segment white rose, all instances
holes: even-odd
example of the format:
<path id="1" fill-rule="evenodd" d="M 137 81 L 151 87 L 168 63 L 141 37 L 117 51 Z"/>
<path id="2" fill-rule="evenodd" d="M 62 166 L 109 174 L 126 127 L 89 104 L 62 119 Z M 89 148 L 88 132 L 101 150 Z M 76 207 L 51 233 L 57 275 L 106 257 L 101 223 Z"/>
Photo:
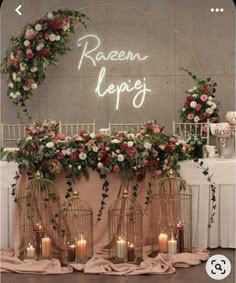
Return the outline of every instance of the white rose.
<path id="1" fill-rule="evenodd" d="M 93 140 L 96 136 L 95 133 L 91 133 L 90 136 Z"/>
<path id="2" fill-rule="evenodd" d="M 87 154 L 83 152 L 82 151 L 79 155 L 79 157 L 81 160 L 85 160 L 87 158 Z"/>
<path id="3" fill-rule="evenodd" d="M 29 70 L 33 73 L 35 72 L 39 69 L 37 67 L 33 67 Z"/>
<path id="4" fill-rule="evenodd" d="M 42 25 L 40 24 L 36 24 L 35 26 L 35 30 L 38 31 L 42 30 Z"/>
<path id="5" fill-rule="evenodd" d="M 37 89 L 37 87 L 38 87 L 36 83 L 32 83 L 31 86 L 32 89 Z"/>
<path id="6" fill-rule="evenodd" d="M 20 97 L 21 95 L 21 93 L 19 91 L 15 93 L 16 97 Z"/>
<path id="7" fill-rule="evenodd" d="M 212 105 L 212 102 L 211 101 L 207 101 L 207 103 L 206 104 L 210 106 Z"/>
<path id="8" fill-rule="evenodd" d="M 53 14 L 52 13 L 48 13 L 47 16 L 48 19 L 53 19 Z"/>
<path id="9" fill-rule="evenodd" d="M 29 91 L 31 89 L 27 86 L 23 86 L 23 88 L 25 91 Z"/>
<path id="10" fill-rule="evenodd" d="M 45 44 L 41 43 L 36 46 L 36 50 L 39 51 L 45 46 L 43 45 Z"/>
<path id="11" fill-rule="evenodd" d="M 99 148 L 96 146 L 94 146 L 93 149 L 94 152 L 98 152 Z"/>
<path id="12" fill-rule="evenodd" d="M 20 70 L 23 71 L 26 69 L 26 64 L 22 63 L 20 63 Z"/>
<path id="13" fill-rule="evenodd" d="M 47 148 L 53 148 L 54 147 L 54 143 L 52 142 L 48 142 L 46 145 Z"/>
<path id="14" fill-rule="evenodd" d="M 197 104 L 195 101 L 192 101 L 190 104 L 191 109 L 192 108 L 195 108 Z"/>
<path id="15" fill-rule="evenodd" d="M 13 88 L 14 86 L 14 85 L 11 81 L 8 85 L 9 88 Z"/>
<path id="16" fill-rule="evenodd" d="M 130 133 L 128 135 L 127 133 L 127 138 L 130 139 L 134 139 L 135 135 L 134 137 L 134 134 Z"/>
<path id="17" fill-rule="evenodd" d="M 209 101 L 213 100 L 213 98 L 214 97 L 210 96 L 208 98 Z"/>
<path id="18" fill-rule="evenodd" d="M 103 168 L 103 165 L 100 161 L 97 165 L 97 166 L 99 169 Z"/>
<path id="19" fill-rule="evenodd" d="M 15 93 L 11 92 L 10 95 L 11 98 L 13 99 L 17 98 L 16 97 Z"/>
<path id="20" fill-rule="evenodd" d="M 69 29 L 70 25 L 68 22 L 65 26 L 64 24 L 63 30 L 66 31 Z"/>
<path id="21" fill-rule="evenodd" d="M 32 137 L 30 136 L 26 138 L 26 141 L 32 140 Z"/>
<path id="22" fill-rule="evenodd" d="M 56 35 L 54 34 L 50 34 L 49 37 L 50 42 L 51 41 L 55 41 L 56 39 Z"/>
<path id="23" fill-rule="evenodd" d="M 186 111 L 186 109 L 184 108 L 182 108 L 182 112 Z"/>
<path id="24" fill-rule="evenodd" d="M 212 114 L 213 113 L 213 109 L 211 108 L 207 108 L 206 111 L 207 113 Z"/>
<path id="25" fill-rule="evenodd" d="M 212 109 L 216 109 L 217 105 L 214 103 L 212 103 L 211 107 Z"/>
<path id="26" fill-rule="evenodd" d="M 14 71 L 12 74 L 13 81 L 16 81 L 17 77 L 17 75 Z"/>
<path id="27" fill-rule="evenodd" d="M 57 35 L 56 37 L 56 41 L 60 41 L 61 38 L 60 35 Z"/>
<path id="28" fill-rule="evenodd" d="M 144 148 L 148 150 L 150 150 L 152 146 L 152 144 L 148 142 L 145 142 L 144 144 Z"/>
<path id="29" fill-rule="evenodd" d="M 132 147 L 134 144 L 134 142 L 132 141 L 128 141 L 127 145 L 128 147 Z"/>
<path id="30" fill-rule="evenodd" d="M 82 166 L 81 168 L 81 165 L 78 165 L 77 169 L 80 170 L 81 170 Z"/>
<path id="31" fill-rule="evenodd" d="M 112 141 L 111 139 L 111 143 L 117 144 L 115 143 L 119 143 L 121 142 L 117 139 L 113 139 Z"/>
<path id="32" fill-rule="evenodd" d="M 124 161 L 124 157 L 123 154 L 119 154 L 117 157 L 117 159 L 119 162 L 123 162 Z"/>
<path id="33" fill-rule="evenodd" d="M 198 98 L 198 94 L 194 93 L 196 94 L 192 94 L 192 97 L 196 98 L 197 96 Z"/>
<path id="34" fill-rule="evenodd" d="M 26 47 L 30 45 L 30 41 L 29 40 L 25 40 L 24 43 L 25 48 Z"/>
<path id="35" fill-rule="evenodd" d="M 200 120 L 199 116 L 196 115 L 194 118 L 194 122 L 196 123 Z"/>
<path id="36" fill-rule="evenodd" d="M 69 147 L 66 151 L 66 155 L 70 155 L 72 151 Z"/>

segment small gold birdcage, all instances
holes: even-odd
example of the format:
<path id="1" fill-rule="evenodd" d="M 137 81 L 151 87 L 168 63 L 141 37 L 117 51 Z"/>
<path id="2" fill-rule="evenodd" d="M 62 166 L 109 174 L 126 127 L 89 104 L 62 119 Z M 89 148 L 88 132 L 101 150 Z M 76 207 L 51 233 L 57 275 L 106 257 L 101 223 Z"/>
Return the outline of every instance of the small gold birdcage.
<path id="1" fill-rule="evenodd" d="M 33 178 L 27 182 L 26 187 L 17 197 L 17 203 L 19 210 L 19 218 L 20 248 L 20 255 L 24 258 L 34 258 L 38 260 L 44 258 L 58 257 L 61 251 L 61 245 L 63 238 L 61 238 L 56 227 L 55 217 L 59 212 L 60 206 L 59 197 L 56 192 L 54 183 L 49 180 L 42 178 L 40 172 L 37 172 Z"/>
<path id="2" fill-rule="evenodd" d="M 184 180 L 176 176 L 172 169 L 170 170 L 166 176 L 162 178 L 157 182 L 156 186 L 152 192 L 151 210 L 152 220 L 153 242 L 153 251 L 157 250 L 162 253 L 169 253 L 173 254 L 183 252 L 192 252 L 192 194 L 191 189 Z"/>
<path id="3" fill-rule="evenodd" d="M 93 253 L 93 212 L 91 206 L 85 201 L 79 199 L 78 191 L 74 191 L 72 196 L 65 202 L 60 213 L 60 221 L 61 231 L 64 236 L 64 256 L 63 261 L 64 263 L 71 262 L 76 262 L 85 263 L 88 259 L 92 257 Z"/>
<path id="4" fill-rule="evenodd" d="M 116 263 L 125 262 L 138 263 L 142 260 L 143 244 L 143 235 L 142 220 L 143 214 L 142 209 L 139 203 L 135 199 L 128 197 L 128 188 L 129 184 L 127 181 L 121 188 L 120 192 L 121 194 L 109 208 L 108 213 L 108 238 L 109 258 L 112 262 Z"/>

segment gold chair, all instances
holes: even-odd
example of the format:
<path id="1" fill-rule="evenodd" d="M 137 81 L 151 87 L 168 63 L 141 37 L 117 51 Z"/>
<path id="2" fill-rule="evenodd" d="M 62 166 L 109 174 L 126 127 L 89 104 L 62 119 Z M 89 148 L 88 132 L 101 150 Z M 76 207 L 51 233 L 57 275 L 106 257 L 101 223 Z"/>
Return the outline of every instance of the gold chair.
<path id="1" fill-rule="evenodd" d="M 119 132 L 130 132 L 134 133 L 134 134 L 138 132 L 144 127 L 144 123 L 113 123 L 109 122 L 109 126 L 110 134 L 113 134 Z"/>
<path id="2" fill-rule="evenodd" d="M 1 147 L 4 148 L 16 148 L 17 146 L 17 141 L 22 138 L 26 136 L 26 132 L 25 131 L 28 126 L 29 125 L 23 124 L 9 124 L 1 123 Z"/>
<path id="3" fill-rule="evenodd" d="M 61 123 L 60 121 L 59 126 L 59 132 L 69 136 L 73 136 L 83 130 L 87 131 L 89 133 L 95 133 L 95 129 L 96 125 L 95 121 L 92 123 L 73 123 L 69 124 Z"/>
<path id="4" fill-rule="evenodd" d="M 172 125 L 173 129 L 173 135 L 176 136 L 177 136 L 186 141 L 187 141 L 190 136 L 197 136 L 201 137 L 204 142 L 205 140 L 205 144 L 209 145 L 210 133 L 210 124 L 209 119 L 207 122 L 197 123 L 187 123 L 177 122 L 173 121 Z"/>

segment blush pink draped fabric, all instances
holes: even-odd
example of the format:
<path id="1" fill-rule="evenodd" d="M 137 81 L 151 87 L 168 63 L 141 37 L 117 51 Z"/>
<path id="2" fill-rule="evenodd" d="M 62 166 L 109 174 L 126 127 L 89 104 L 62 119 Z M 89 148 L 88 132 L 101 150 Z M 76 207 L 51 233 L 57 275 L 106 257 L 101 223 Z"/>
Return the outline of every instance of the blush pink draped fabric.
<path id="1" fill-rule="evenodd" d="M 75 270 L 80 271 L 84 271 L 84 273 L 88 273 L 110 275 L 130 275 L 153 274 L 168 274 L 176 272 L 176 267 L 188 267 L 200 264 L 202 261 L 206 261 L 208 258 L 208 253 L 204 250 L 197 250 L 192 253 L 183 253 L 174 255 L 162 254 L 158 254 L 154 259 L 147 256 L 151 250 L 151 246 L 146 246 L 144 249 L 144 261 L 139 265 L 125 263 L 119 264 L 114 264 L 106 259 L 108 254 L 106 250 L 98 250 L 93 257 L 85 264 L 71 264 L 66 267 L 61 267 L 60 263 L 57 259 L 36 261 L 31 260 L 29 261 L 22 261 L 15 257 L 13 257 L 11 251 L 2 253 L 0 271 L 3 272 L 31 273 L 32 274 L 60 274 L 69 273 Z"/>

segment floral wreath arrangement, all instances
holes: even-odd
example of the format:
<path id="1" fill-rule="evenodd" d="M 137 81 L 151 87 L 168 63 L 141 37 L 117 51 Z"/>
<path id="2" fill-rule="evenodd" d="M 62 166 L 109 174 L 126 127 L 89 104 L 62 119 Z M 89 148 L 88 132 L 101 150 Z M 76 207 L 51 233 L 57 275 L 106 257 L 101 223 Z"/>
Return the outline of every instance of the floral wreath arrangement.
<path id="1" fill-rule="evenodd" d="M 21 107 L 26 116 L 31 120 L 32 119 L 27 110 L 26 103 L 32 96 L 35 89 L 42 83 L 45 78 L 48 65 L 57 63 L 56 56 L 58 54 L 62 55 L 67 53 L 71 48 L 67 47 L 69 40 L 69 35 L 75 32 L 74 31 L 80 22 L 85 28 L 86 26 L 85 20 L 89 19 L 85 15 L 77 11 L 69 10 L 59 10 L 48 13 L 37 20 L 26 24 L 16 37 L 11 37 L 10 46 L 6 53 L 6 57 L 4 58 L 1 66 L 2 72 L 8 74 L 8 78 L 9 82 L 8 87 L 7 94 L 16 106 Z M 17 108 L 17 116 L 20 117 L 19 109 Z"/>
<path id="2" fill-rule="evenodd" d="M 217 83 L 211 80 L 211 78 L 204 79 L 198 78 L 186 69 L 182 68 L 183 72 L 184 71 L 192 77 L 196 84 L 193 88 L 185 92 L 188 94 L 185 100 L 184 106 L 179 110 L 180 114 L 180 118 L 182 122 L 197 123 L 202 122 L 206 122 L 209 118 L 210 122 L 218 122 L 219 118 L 218 112 L 219 112 L 218 107 L 219 103 L 217 103 L 215 95 Z"/>
<path id="3" fill-rule="evenodd" d="M 102 194 L 101 208 L 98 214 L 98 220 L 100 220 L 105 204 L 105 200 L 108 196 L 109 187 L 109 183 L 106 178 L 108 173 L 122 174 L 124 178 L 137 181 L 133 188 L 133 196 L 136 197 L 138 192 L 138 182 L 142 180 L 145 176 L 146 171 L 149 170 L 152 176 L 158 176 L 172 168 L 176 168 L 178 161 L 188 158 L 189 145 L 182 144 L 175 138 L 163 133 L 163 129 L 153 121 L 146 122 L 140 132 L 136 134 L 130 133 L 118 133 L 113 136 L 99 134 L 89 133 L 84 130 L 72 137 L 59 133 L 59 126 L 57 122 L 53 121 L 42 120 L 34 122 L 33 126 L 27 128 L 27 136 L 18 141 L 18 148 L 16 152 L 8 153 L 8 161 L 17 161 L 20 174 L 26 171 L 30 177 L 39 169 L 45 179 L 54 179 L 61 171 L 65 172 L 68 187 L 65 198 L 69 198 L 73 190 L 73 182 L 81 177 L 82 173 L 87 179 L 89 175 L 88 168 L 96 170 L 100 177 L 104 180 Z M 151 186 L 150 182 L 145 204 L 148 204 Z M 14 193 L 15 184 L 13 184 L 13 195 Z M 16 181 L 19 176 L 15 176 Z"/>

